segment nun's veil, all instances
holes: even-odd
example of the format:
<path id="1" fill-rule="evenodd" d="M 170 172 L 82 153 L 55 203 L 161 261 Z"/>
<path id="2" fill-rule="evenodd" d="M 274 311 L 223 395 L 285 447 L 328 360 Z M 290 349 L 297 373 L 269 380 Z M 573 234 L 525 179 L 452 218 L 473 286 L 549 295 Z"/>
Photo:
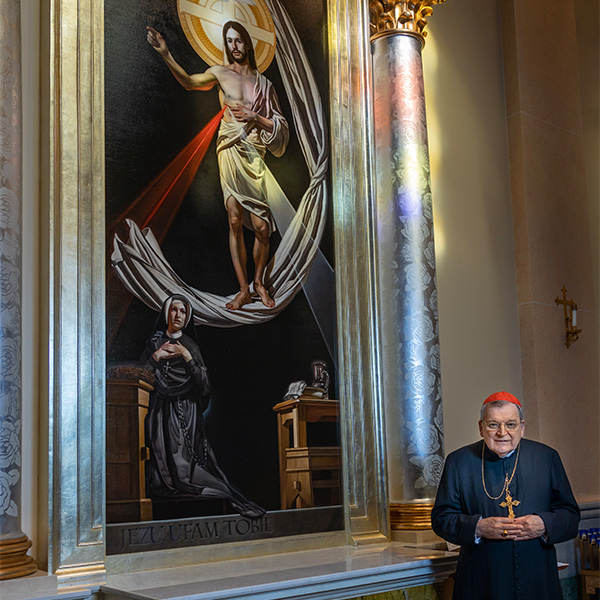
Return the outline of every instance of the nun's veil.
<path id="1" fill-rule="evenodd" d="M 180 301 L 184 305 L 186 309 L 186 319 L 184 325 L 182 329 L 185 329 L 188 325 L 191 319 L 192 315 L 192 309 L 191 302 L 184 296 L 180 294 L 174 294 L 166 299 L 163 305 L 162 310 L 162 314 L 166 324 L 168 324 L 169 313 L 172 303 L 176 301 Z"/>
<path id="2" fill-rule="evenodd" d="M 192 318 L 193 314 L 193 310 L 190 300 L 185 296 L 181 294 L 173 294 L 164 301 L 161 311 L 155 323 L 153 331 L 154 333 L 158 332 L 167 333 L 169 312 L 173 302 L 179 301 L 186 307 L 186 317 L 184 325 L 181 331 L 189 337 L 196 341 L 195 329 Z"/>

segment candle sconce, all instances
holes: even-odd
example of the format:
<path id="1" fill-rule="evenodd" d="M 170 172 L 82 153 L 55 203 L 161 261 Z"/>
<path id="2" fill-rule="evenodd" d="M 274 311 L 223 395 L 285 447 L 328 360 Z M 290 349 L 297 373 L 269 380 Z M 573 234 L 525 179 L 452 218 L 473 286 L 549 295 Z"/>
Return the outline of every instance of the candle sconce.
<path id="1" fill-rule="evenodd" d="M 564 285 L 562 288 L 562 299 L 556 296 L 555 303 L 558 305 L 562 304 L 563 306 L 565 325 L 565 334 L 566 340 L 565 344 L 568 349 L 573 342 L 577 341 L 582 330 L 577 328 L 577 304 L 572 300 L 574 299 L 567 300 L 567 290 Z"/>

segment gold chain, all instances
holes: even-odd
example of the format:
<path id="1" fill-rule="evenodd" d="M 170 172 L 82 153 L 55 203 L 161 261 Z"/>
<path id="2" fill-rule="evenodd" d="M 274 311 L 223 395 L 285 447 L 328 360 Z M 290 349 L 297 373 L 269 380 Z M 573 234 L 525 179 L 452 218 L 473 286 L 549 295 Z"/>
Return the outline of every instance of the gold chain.
<path id="1" fill-rule="evenodd" d="M 517 454 L 514 467 L 511 475 L 509 480 L 507 473 L 503 487 L 500 494 L 496 498 L 490 495 L 486 488 L 484 472 L 484 454 L 486 445 L 484 441 L 482 449 L 482 464 L 481 468 L 482 482 L 484 490 L 488 498 L 495 500 L 499 499 L 504 493 L 508 488 L 515 474 L 518 462 L 520 449 L 520 442 L 517 449 Z"/>

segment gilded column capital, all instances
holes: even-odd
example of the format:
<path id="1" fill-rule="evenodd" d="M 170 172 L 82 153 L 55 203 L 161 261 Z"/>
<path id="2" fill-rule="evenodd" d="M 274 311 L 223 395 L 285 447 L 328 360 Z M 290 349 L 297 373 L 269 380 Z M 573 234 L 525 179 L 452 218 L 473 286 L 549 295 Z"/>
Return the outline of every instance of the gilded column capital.
<path id="1" fill-rule="evenodd" d="M 427 34 L 425 30 L 427 23 L 427 18 L 433 14 L 433 6 L 444 2 L 446 0 L 414 0 L 410 1 L 396 0 L 369 0 L 370 30 L 371 41 L 379 37 L 395 34 L 411 35 L 418 38 L 423 45 Z"/>

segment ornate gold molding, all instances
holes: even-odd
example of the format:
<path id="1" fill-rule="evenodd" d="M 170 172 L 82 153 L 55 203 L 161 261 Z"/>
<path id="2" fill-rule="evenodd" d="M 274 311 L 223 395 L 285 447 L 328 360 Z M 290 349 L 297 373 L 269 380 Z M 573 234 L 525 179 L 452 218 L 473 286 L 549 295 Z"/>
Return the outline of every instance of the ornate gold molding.
<path id="1" fill-rule="evenodd" d="M 40 560 L 43 569 L 57 576 L 59 588 L 94 586 L 105 581 L 104 516 L 105 465 L 104 334 L 104 196 L 104 59 L 103 46 L 104 24 L 103 0 L 51 0 L 42 4 L 42 31 L 46 32 L 41 49 L 45 99 L 41 102 L 43 127 L 42 205 L 45 213 L 42 238 L 44 259 L 41 263 L 46 297 L 50 300 L 44 305 L 42 345 L 47 359 L 42 361 L 44 388 L 40 405 L 44 407 L 42 428 L 47 432 L 42 440 L 49 460 L 39 468 L 46 469 L 42 480 L 48 480 L 47 503 L 40 508 L 48 517 L 47 557 Z"/>
<path id="2" fill-rule="evenodd" d="M 396 0 L 370 0 L 369 4 L 371 41 L 383 36 L 395 34 L 411 35 L 418 38 L 424 46 L 426 33 L 425 29 L 427 22 L 427 18 L 433 14 L 433 6 L 444 2 L 446 0 L 414 0 L 410 1 Z"/>
<path id="3" fill-rule="evenodd" d="M 373 97 L 370 46 L 366 34 L 369 16 L 366 3 L 361 0 L 328 0 L 328 29 L 330 49 L 330 106 L 331 140 L 337 141 L 331 145 L 332 200 L 335 237 L 339 386 L 341 416 L 342 458 L 344 469 L 344 511 L 348 537 L 350 545 L 386 542 L 389 536 L 387 481 L 385 462 L 385 439 L 383 429 L 381 379 L 378 364 L 378 347 L 379 313 L 377 282 L 372 268 L 375 230 L 375 163 L 372 124 Z"/>
<path id="4" fill-rule="evenodd" d="M 104 0 L 53 0 L 43 3 L 45 30 L 49 31 L 45 84 L 49 98 L 44 116 L 46 157 L 44 190 L 45 232 L 48 259 L 44 267 L 49 304 L 44 320 L 45 338 L 41 345 L 51 348 L 47 363 L 46 420 L 48 504 L 42 508 L 49 516 L 45 570 L 57 576 L 60 588 L 97 585 L 105 579 L 104 566 L 112 574 L 274 554 L 291 550 L 311 550 L 358 543 L 387 541 L 388 532 L 386 481 L 379 385 L 376 370 L 377 293 L 372 273 L 373 218 L 371 106 L 371 60 L 367 29 L 368 19 L 367 4 L 357 0 L 328 0 L 328 20 L 331 90 L 331 140 L 342 140 L 332 150 L 332 198 L 336 236 L 336 268 L 339 335 L 344 431 L 345 505 L 346 531 L 238 544 L 211 545 L 105 557 L 103 542 L 104 466 L 104 406 L 103 402 L 104 344 L 104 174 L 103 23 Z"/>
<path id="5" fill-rule="evenodd" d="M 37 564 L 31 556 L 27 555 L 28 550 L 32 547 L 32 543 L 25 534 L 18 538 L 6 540 L 0 540 L 0 580 L 10 579 L 29 575 L 33 573 L 37 570 Z"/>
<path id="6" fill-rule="evenodd" d="M 433 507 L 433 503 L 428 503 L 421 502 L 417 503 L 390 504 L 390 522 L 392 530 L 422 530 L 431 529 L 431 512 Z"/>

